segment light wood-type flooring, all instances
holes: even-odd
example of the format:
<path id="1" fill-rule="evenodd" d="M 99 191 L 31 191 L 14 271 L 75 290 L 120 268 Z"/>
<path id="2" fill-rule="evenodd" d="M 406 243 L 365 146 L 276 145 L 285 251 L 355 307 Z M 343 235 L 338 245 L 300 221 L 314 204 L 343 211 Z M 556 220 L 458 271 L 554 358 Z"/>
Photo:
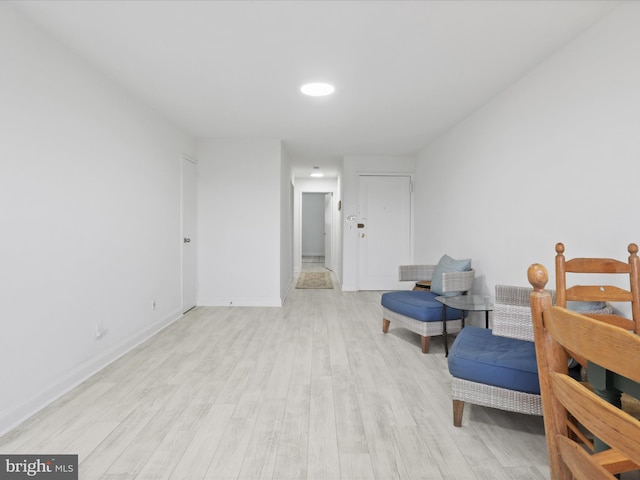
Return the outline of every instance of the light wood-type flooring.
<path id="1" fill-rule="evenodd" d="M 431 479 L 539 480 L 549 478 L 542 418 L 467 405 L 461 429 L 452 426 L 450 380 L 441 337 L 432 341 L 432 353 L 422 355 L 418 336 L 392 325 L 388 334 L 383 334 L 379 292 L 351 292 L 291 289 L 283 308 L 198 307 L 0 439 L 0 453 L 78 454 L 80 478 L 109 480 L 210 479 L 354 480 Z M 305 263 L 305 270 L 323 267 Z"/>

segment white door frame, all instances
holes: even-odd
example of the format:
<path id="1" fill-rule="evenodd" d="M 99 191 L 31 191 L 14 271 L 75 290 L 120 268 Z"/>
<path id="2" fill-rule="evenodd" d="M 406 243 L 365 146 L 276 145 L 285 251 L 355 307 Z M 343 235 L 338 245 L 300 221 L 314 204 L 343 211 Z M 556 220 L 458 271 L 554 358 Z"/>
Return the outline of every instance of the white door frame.
<path id="1" fill-rule="evenodd" d="M 408 172 L 390 173 L 385 173 L 377 172 L 373 173 L 359 172 L 357 180 L 358 190 L 356 194 L 356 198 L 358 203 L 357 210 L 359 213 L 361 209 L 359 204 L 360 200 L 360 186 L 362 177 L 408 177 L 410 182 L 409 199 L 410 203 L 409 224 L 410 233 L 409 234 L 409 256 L 408 263 L 412 263 L 414 256 L 414 192 L 413 188 L 414 182 L 414 175 Z M 365 267 L 361 263 L 362 254 L 361 247 L 361 242 L 357 241 L 356 246 L 356 275 L 355 280 L 356 290 L 361 290 L 361 269 Z M 395 286 L 389 285 L 389 289 L 394 289 L 403 288 L 403 285 L 398 281 Z M 360 212 L 357 216 L 360 223 Z"/>
<path id="2" fill-rule="evenodd" d="M 302 259 L 302 216 L 304 215 L 303 206 L 303 198 L 305 194 L 316 194 L 326 196 L 327 194 L 331 195 L 332 199 L 332 206 L 333 204 L 333 200 L 334 192 L 330 191 L 309 191 L 305 190 L 300 192 L 300 200 L 299 205 L 300 205 L 298 222 L 299 226 L 299 233 L 300 255 L 300 263 Z M 333 238 L 335 217 L 332 211 L 331 220 L 331 234 Z M 329 243 L 332 250 L 330 253 L 330 258 L 333 258 L 334 240 L 335 239 L 331 238 Z M 325 251 L 325 260 L 327 255 Z M 333 268 L 326 267 L 332 270 Z"/>
<path id="3" fill-rule="evenodd" d="M 186 168 L 192 167 L 197 168 L 197 161 L 184 154 L 181 160 L 181 241 L 181 287 L 182 311 L 185 312 L 196 306 L 197 296 L 197 263 L 196 259 L 197 251 L 196 225 L 197 219 L 197 170 L 193 178 L 188 178 L 185 172 Z M 189 248 L 189 254 L 187 257 L 185 249 Z"/>
<path id="4" fill-rule="evenodd" d="M 334 262 L 335 240 L 334 226 L 335 224 L 335 211 L 334 194 L 331 192 L 324 194 L 325 202 L 325 259 L 324 267 L 334 272 L 335 268 Z"/>
<path id="5" fill-rule="evenodd" d="M 293 253 L 295 260 L 294 271 L 297 275 L 302 268 L 302 251 L 301 247 L 302 235 L 302 194 L 307 193 L 333 193 L 334 203 L 334 210 L 332 230 L 334 238 L 332 244 L 334 249 L 332 257 L 335 271 L 337 236 L 336 222 L 338 217 L 335 197 L 338 196 L 337 179 L 335 185 L 330 184 L 317 186 L 304 184 L 305 185 L 295 187 L 296 192 L 294 210 L 294 229 L 295 239 Z"/>

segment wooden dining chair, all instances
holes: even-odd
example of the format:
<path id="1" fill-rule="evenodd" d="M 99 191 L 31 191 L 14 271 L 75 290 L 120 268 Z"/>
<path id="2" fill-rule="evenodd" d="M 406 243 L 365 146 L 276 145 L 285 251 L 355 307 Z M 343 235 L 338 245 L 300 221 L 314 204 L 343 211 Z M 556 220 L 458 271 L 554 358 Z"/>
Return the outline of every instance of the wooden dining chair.
<path id="1" fill-rule="evenodd" d="M 563 243 L 556 243 L 556 306 L 567 307 L 567 301 L 610 302 L 629 302 L 631 309 L 631 319 L 617 314 L 597 315 L 586 315 L 636 333 L 640 333 L 640 257 L 638 257 L 638 245 L 634 243 L 628 245 L 629 258 L 627 262 L 606 258 L 575 258 L 567 260 L 564 255 L 565 247 Z M 614 285 L 592 284 L 587 285 L 579 284 L 567 285 L 567 274 L 616 274 L 628 288 L 622 288 Z M 607 280 L 614 278 L 607 276 Z M 580 280 L 585 279 L 581 275 Z"/>
<path id="2" fill-rule="evenodd" d="M 552 305 L 551 295 L 544 289 L 548 280 L 548 272 L 542 265 L 534 264 L 528 270 L 529 281 L 534 288 L 530 300 L 540 384 L 544 420 L 551 476 L 551 480 L 584 480 L 615 479 L 615 474 L 640 469 L 640 421 L 604 400 L 585 385 L 568 375 L 568 358 L 575 353 L 607 370 L 609 377 L 625 379 L 625 383 L 638 387 L 640 380 L 640 337 L 625 329 Z M 601 452 L 592 454 L 582 443 L 575 441 L 568 426 L 572 417 L 611 448 Z"/>

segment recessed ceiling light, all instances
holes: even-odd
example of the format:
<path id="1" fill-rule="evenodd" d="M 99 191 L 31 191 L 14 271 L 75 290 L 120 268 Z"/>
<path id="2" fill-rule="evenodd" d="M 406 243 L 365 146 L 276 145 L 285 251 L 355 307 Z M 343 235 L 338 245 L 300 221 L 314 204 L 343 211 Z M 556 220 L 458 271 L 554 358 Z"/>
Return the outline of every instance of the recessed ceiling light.
<path id="1" fill-rule="evenodd" d="M 320 166 L 315 166 L 313 167 L 314 171 L 309 175 L 312 177 L 323 177 L 324 175 L 323 173 L 319 171 Z"/>
<path id="2" fill-rule="evenodd" d="M 333 85 L 326 83 L 310 83 L 302 86 L 300 89 L 303 94 L 310 96 L 325 96 L 329 95 L 333 93 L 335 89 Z"/>

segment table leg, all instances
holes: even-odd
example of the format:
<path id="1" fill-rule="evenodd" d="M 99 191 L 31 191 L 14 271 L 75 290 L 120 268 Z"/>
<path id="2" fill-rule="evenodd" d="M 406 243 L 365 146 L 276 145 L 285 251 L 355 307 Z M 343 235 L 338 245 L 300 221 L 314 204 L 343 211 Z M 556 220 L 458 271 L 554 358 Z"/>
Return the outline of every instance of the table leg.
<path id="1" fill-rule="evenodd" d="M 621 399 L 622 391 L 617 388 L 613 385 L 611 372 L 598 365 L 591 363 L 588 364 L 588 375 L 589 381 L 592 385 L 596 394 L 601 398 L 616 407 L 621 409 Z M 594 444 L 595 452 L 601 452 L 610 448 L 610 447 L 598 438 L 594 438 Z"/>
<path id="2" fill-rule="evenodd" d="M 445 353 L 445 357 L 448 357 L 448 341 L 447 326 L 447 322 L 446 305 L 443 304 L 443 311 L 442 315 L 443 321 L 443 333 L 444 341 Z"/>

